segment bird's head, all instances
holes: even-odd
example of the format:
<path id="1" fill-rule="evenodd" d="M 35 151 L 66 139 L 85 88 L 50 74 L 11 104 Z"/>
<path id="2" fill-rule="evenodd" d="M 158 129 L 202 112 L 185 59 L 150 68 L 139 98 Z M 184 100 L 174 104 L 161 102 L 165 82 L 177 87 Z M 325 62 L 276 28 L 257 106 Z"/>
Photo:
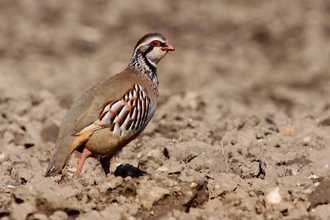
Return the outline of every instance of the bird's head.
<path id="1" fill-rule="evenodd" d="M 156 66 L 159 61 L 169 52 L 167 51 L 175 51 L 174 47 L 169 44 L 163 34 L 157 33 L 149 33 L 151 34 L 147 34 L 140 39 L 137 43 L 135 47 L 134 52 L 135 55 L 140 53 L 144 55 L 148 62 L 154 66 Z"/>

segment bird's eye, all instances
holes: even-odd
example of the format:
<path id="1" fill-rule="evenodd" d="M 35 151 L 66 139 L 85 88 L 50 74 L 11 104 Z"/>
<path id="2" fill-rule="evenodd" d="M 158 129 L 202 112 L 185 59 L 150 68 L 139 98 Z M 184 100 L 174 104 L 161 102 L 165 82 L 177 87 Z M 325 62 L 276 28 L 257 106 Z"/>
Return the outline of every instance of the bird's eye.
<path id="1" fill-rule="evenodd" d="M 160 47 L 161 46 L 161 42 L 157 40 L 155 40 L 151 42 L 150 45 L 156 47 Z"/>

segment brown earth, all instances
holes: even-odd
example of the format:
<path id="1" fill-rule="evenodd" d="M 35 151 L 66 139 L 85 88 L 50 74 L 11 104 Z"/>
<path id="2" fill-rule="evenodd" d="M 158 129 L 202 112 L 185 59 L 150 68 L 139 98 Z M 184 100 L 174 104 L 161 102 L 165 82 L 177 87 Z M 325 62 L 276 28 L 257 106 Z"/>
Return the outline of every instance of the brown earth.
<path id="1" fill-rule="evenodd" d="M 24 1 L 2 0 L 0 7 L 0 219 L 33 219 L 37 220 L 78 219 L 83 220 L 98 219 L 330 219 L 330 146 L 330 85 L 330 2 L 326 0 L 263 1 L 259 0 L 209 1 L 186 0 L 178 1 L 106 1 L 102 0 L 84 1 L 46 1 L 28 0 Z M 58 184 L 60 176 L 47 178 L 43 176 L 52 152 L 60 123 L 68 108 L 79 96 L 96 83 L 113 75 L 126 67 L 136 41 L 147 32 L 162 32 L 176 49 L 162 60 L 158 68 L 160 84 L 160 102 L 154 117 L 144 133 L 126 147 L 112 162 L 111 173 L 120 164 L 130 163 L 151 174 L 137 179 L 116 177 L 106 179 L 98 160 L 89 157 L 80 177 L 74 179 L 66 174 L 65 184 Z M 67 169 L 75 168 L 79 152 L 68 162 Z"/>

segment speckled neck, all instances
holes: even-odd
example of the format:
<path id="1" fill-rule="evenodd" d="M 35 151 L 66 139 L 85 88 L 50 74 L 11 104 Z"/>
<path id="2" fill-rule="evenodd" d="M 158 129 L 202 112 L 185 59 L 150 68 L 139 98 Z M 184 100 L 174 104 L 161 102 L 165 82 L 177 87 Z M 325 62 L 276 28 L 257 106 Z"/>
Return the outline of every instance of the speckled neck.
<path id="1" fill-rule="evenodd" d="M 138 50 L 137 49 L 134 55 L 133 55 L 129 64 L 128 67 L 133 67 L 137 69 L 139 71 L 147 75 L 150 79 L 157 89 L 159 84 L 157 74 L 157 70 L 156 66 L 149 62 L 147 58 L 146 59 L 146 54 L 141 52 Z"/>

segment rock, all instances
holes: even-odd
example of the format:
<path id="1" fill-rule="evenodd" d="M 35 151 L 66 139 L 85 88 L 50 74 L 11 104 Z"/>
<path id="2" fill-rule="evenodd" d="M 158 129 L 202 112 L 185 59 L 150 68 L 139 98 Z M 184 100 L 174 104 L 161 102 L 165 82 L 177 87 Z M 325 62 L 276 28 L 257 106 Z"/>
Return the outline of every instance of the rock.
<path id="1" fill-rule="evenodd" d="M 276 187 L 270 191 L 266 196 L 266 200 L 268 203 L 276 205 L 277 204 L 281 203 L 282 199 L 281 193 L 280 192 L 280 188 L 278 187 Z"/>
<path id="2" fill-rule="evenodd" d="M 59 220 L 68 219 L 68 216 L 66 212 L 59 210 L 57 211 L 56 211 L 48 218 L 51 220 Z"/>

